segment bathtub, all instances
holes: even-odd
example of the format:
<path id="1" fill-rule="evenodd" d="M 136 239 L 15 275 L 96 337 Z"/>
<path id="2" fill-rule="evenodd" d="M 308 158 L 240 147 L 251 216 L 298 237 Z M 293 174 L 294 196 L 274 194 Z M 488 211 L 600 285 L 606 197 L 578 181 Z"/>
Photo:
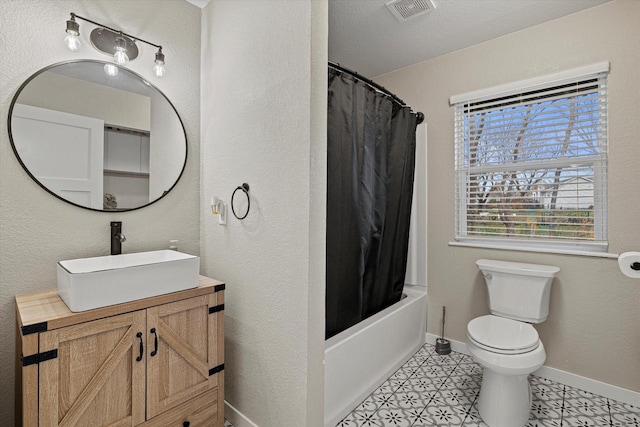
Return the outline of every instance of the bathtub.
<path id="1" fill-rule="evenodd" d="M 426 288 L 421 286 L 405 285 L 401 301 L 369 318 L 332 337 L 325 342 L 325 374 L 324 413 L 325 427 L 333 427 L 354 409 L 372 392 L 377 388 L 402 365 L 425 343 L 427 298 Z"/>

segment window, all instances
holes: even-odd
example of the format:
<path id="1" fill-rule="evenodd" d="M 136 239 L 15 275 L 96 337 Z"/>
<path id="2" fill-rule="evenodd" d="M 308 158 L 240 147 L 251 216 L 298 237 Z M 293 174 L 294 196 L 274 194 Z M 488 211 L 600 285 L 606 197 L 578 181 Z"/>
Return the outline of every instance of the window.
<path id="1" fill-rule="evenodd" d="M 455 109 L 456 233 L 456 241 L 482 241 L 495 244 L 509 244 L 605 251 L 607 247 L 607 82 L 608 62 L 572 72 L 578 76 L 570 77 L 565 73 L 505 87 L 451 98 Z"/>

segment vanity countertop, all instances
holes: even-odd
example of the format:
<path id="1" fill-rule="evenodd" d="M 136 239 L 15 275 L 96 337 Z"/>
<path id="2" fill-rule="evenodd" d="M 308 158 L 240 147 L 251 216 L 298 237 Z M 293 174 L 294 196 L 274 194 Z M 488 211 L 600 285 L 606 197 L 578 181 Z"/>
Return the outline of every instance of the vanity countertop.
<path id="1" fill-rule="evenodd" d="M 58 295 L 57 289 L 49 289 L 15 296 L 20 329 L 25 333 L 25 328 L 36 329 L 32 332 L 38 332 L 55 329 L 95 319 L 138 310 L 178 300 L 191 298 L 212 293 L 224 289 L 224 283 L 217 280 L 200 275 L 198 287 L 186 290 L 128 302 L 81 312 L 72 312 Z"/>

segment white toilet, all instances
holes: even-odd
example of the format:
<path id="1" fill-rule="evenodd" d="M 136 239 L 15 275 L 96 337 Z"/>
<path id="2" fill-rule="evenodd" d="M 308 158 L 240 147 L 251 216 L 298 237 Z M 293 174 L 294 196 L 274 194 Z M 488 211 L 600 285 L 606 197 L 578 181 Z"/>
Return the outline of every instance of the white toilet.
<path id="1" fill-rule="evenodd" d="M 467 328 L 467 347 L 471 355 L 484 369 L 482 383 L 477 406 L 482 420 L 490 427 L 519 427 L 525 425 L 529 416 L 531 405 L 531 394 L 527 376 L 542 366 L 546 357 L 544 348 L 536 330 L 529 323 L 541 323 L 547 319 L 549 308 L 549 300 L 551 284 L 559 268 L 554 266 L 539 265 L 481 259 L 476 262 L 484 277 L 488 288 L 490 315 L 478 317 L 469 322 Z"/>

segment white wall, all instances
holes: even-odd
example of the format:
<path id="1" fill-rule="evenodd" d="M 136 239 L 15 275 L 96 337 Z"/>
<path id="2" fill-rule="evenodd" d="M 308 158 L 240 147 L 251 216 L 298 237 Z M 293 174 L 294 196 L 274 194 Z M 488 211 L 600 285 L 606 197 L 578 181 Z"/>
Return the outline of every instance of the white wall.
<path id="1" fill-rule="evenodd" d="M 123 244 L 123 252 L 130 252 L 166 248 L 170 239 L 179 239 L 179 250 L 194 254 L 199 254 L 199 165 L 200 9 L 181 0 L 145 1 L 111 0 L 13 0 L 3 3 L 0 9 L 0 71 L 1 81 L 0 106 L 0 237 L 0 385 L 0 424 L 13 425 L 14 387 L 14 350 L 15 312 L 14 295 L 56 286 L 56 262 L 65 259 L 109 254 L 109 221 L 122 220 L 127 242 Z M 22 82 L 41 68 L 56 62 L 84 58 L 104 60 L 108 58 L 93 49 L 88 38 L 92 26 L 80 20 L 83 47 L 77 53 L 69 52 L 63 43 L 65 23 L 71 12 L 113 26 L 163 46 L 167 61 L 167 74 L 160 80 L 151 73 L 155 50 L 139 42 L 140 57 L 129 64 L 130 68 L 158 86 L 171 100 L 184 120 L 189 144 L 189 159 L 184 175 L 172 193 L 152 206 L 128 213 L 100 213 L 77 208 L 55 198 L 40 188 L 24 171 L 13 154 L 8 137 L 6 118 L 11 100 Z"/>
<path id="2" fill-rule="evenodd" d="M 640 131 L 640 2 L 633 0 L 618 0 L 381 76 L 375 80 L 396 93 L 416 110 L 424 112 L 429 126 L 428 161 L 428 285 L 429 294 L 428 331 L 438 335 L 442 304 L 447 306 L 447 335 L 456 340 L 465 341 L 468 320 L 488 312 L 486 286 L 474 263 L 478 257 L 556 265 L 562 269 L 552 287 L 549 319 L 536 327 L 547 350 L 546 365 L 640 392 L 640 309 L 640 283 L 622 275 L 614 259 L 452 247 L 448 246 L 454 235 L 454 147 L 453 108 L 449 106 L 449 96 L 607 60 L 612 64 L 609 79 L 609 252 L 616 253 L 640 249 L 640 197 L 636 194 L 640 176 L 640 153 L 638 142 Z"/>
<path id="3" fill-rule="evenodd" d="M 226 400 L 260 427 L 321 426 L 323 421 L 324 269 L 326 168 L 327 2 L 314 0 L 284 1 L 237 1 L 213 0 L 203 11 L 201 87 L 202 135 L 201 157 L 202 213 L 201 263 L 205 273 L 226 282 L 225 309 L 225 354 Z M 229 214 L 227 227 L 219 226 L 208 205 L 211 196 L 219 196 L 229 203 L 233 190 L 245 181 L 250 185 L 251 211 L 243 222 Z"/>

